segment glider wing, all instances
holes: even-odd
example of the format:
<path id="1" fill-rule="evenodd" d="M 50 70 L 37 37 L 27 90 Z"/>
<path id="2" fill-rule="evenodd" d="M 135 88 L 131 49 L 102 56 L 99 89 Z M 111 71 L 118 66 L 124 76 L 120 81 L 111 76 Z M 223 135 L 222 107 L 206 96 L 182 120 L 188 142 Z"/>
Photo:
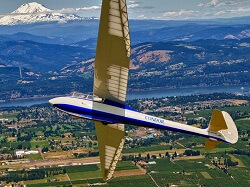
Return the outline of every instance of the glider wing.
<path id="1" fill-rule="evenodd" d="M 125 103 L 126 99 L 127 91 L 127 87 L 129 68 L 131 47 L 130 46 L 130 37 L 129 30 L 127 9 L 126 4 L 126 0 L 103 0 L 100 22 L 98 38 L 97 46 L 95 63 L 94 82 L 94 94 L 102 98 L 121 103 Z"/>
<path id="2" fill-rule="evenodd" d="M 109 100 L 117 103 L 124 104 L 126 100 L 127 92 L 127 88 L 131 49 L 130 44 L 130 39 L 128 19 L 126 0 L 103 0 L 101 14 L 95 62 L 94 83 L 94 88 L 93 93 L 97 96 L 105 100 Z M 109 180 L 112 176 L 121 153 L 124 143 L 124 124 L 112 124 L 104 125 L 100 122 L 96 122 L 97 139 L 98 141 L 101 166 L 102 173 L 105 180 Z"/>

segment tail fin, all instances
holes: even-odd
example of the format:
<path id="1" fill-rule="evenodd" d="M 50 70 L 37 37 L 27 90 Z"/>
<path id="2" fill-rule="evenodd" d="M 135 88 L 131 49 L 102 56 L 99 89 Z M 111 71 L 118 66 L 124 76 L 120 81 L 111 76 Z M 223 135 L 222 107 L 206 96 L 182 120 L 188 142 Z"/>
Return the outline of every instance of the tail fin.
<path id="1" fill-rule="evenodd" d="M 218 110 L 214 110 L 210 123 L 207 130 L 212 133 L 218 133 L 224 138 L 226 142 L 233 144 L 237 142 L 238 140 L 238 132 L 235 124 L 231 117 L 227 112 Z M 214 148 L 221 143 L 221 141 L 213 139 L 208 138 L 206 139 L 205 148 L 206 150 L 210 150 Z"/>

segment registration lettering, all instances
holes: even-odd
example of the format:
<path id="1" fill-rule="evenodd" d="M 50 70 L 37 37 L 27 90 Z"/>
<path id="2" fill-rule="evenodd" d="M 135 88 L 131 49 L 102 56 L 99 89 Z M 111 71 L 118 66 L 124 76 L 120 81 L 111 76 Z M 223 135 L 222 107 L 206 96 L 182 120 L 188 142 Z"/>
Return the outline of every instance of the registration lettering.
<path id="1" fill-rule="evenodd" d="M 145 116 L 145 119 L 148 121 L 150 121 L 158 123 L 164 124 L 164 120 L 162 119 L 157 118 L 152 116 Z"/>

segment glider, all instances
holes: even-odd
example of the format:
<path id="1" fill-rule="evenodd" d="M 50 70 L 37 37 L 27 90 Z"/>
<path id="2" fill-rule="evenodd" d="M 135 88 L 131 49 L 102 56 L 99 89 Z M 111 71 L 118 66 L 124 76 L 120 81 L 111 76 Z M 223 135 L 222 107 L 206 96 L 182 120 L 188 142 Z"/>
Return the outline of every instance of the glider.
<path id="1" fill-rule="evenodd" d="M 96 54 L 94 73 L 94 77 L 93 94 L 98 97 L 88 98 L 90 97 L 80 98 L 75 96 L 54 98 L 49 101 L 54 107 L 68 114 L 82 118 L 95 121 L 96 130 L 99 149 L 99 153 L 103 178 L 107 180 L 112 178 L 116 165 L 121 155 L 124 143 L 124 124 L 127 124 L 152 128 L 164 129 L 192 134 L 200 136 L 206 137 L 205 149 L 209 150 L 214 148 L 221 142 L 236 143 L 238 139 L 238 134 L 237 129 L 232 119 L 228 113 L 223 111 L 215 110 L 207 129 L 202 129 L 144 114 L 137 111 L 125 105 L 126 100 L 129 69 L 131 48 L 130 41 L 130 36 L 126 0 L 103 0 L 101 14 Z"/>

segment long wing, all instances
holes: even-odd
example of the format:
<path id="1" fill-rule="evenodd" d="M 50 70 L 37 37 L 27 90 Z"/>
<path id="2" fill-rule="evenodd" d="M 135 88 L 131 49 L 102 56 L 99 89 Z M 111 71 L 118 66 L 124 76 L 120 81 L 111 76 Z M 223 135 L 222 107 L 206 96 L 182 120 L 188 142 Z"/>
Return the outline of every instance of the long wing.
<path id="1" fill-rule="evenodd" d="M 112 176 L 114 172 L 117 163 L 122 151 L 124 143 L 124 125 L 122 124 L 114 124 L 104 125 L 100 122 L 95 122 L 96 129 L 98 142 L 99 149 L 99 153 L 102 173 L 104 180 L 109 180 Z"/>
<path id="2" fill-rule="evenodd" d="M 127 9 L 126 4 L 126 0 L 103 0 L 102 7 L 100 22 L 98 39 L 97 46 L 95 63 L 94 84 L 94 94 L 102 98 L 121 103 L 125 103 L 127 91 L 128 74 L 129 70 L 130 54 L 131 49 L 130 46 L 130 38 L 128 20 Z"/>
<path id="3" fill-rule="evenodd" d="M 126 1 L 127 0 L 103 0 L 100 22 L 98 39 L 95 62 L 94 85 L 94 94 L 102 98 L 124 104 L 126 100 L 130 57 L 130 39 Z M 112 176 L 121 153 L 124 143 L 124 124 L 109 124 L 104 126 L 101 122 L 95 122 L 99 147 L 99 152 L 103 177 L 105 180 L 109 180 Z"/>

